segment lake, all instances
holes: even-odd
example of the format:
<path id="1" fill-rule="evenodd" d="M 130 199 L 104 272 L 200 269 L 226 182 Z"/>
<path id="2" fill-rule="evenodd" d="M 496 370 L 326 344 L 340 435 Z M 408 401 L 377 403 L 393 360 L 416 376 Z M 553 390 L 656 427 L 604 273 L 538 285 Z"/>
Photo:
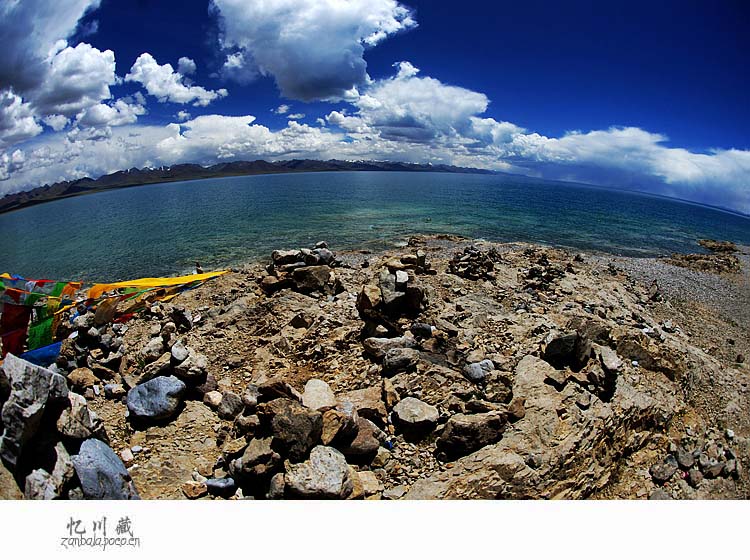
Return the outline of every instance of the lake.
<path id="1" fill-rule="evenodd" d="M 0 215 L 0 270 L 28 277 L 68 280 L 112 281 L 144 276 L 174 275 L 191 271 L 198 260 L 206 270 L 229 266 L 268 256 L 273 249 L 305 247 L 325 239 L 333 250 L 386 247 L 417 233 L 448 233 L 496 241 L 522 241 L 630 256 L 655 256 L 678 252 L 701 252 L 696 239 L 713 238 L 750 244 L 750 219 L 711 208 L 656 196 L 616 190 L 499 175 L 387 172 L 326 172 L 223 178 L 142 186 L 59 200 Z"/>

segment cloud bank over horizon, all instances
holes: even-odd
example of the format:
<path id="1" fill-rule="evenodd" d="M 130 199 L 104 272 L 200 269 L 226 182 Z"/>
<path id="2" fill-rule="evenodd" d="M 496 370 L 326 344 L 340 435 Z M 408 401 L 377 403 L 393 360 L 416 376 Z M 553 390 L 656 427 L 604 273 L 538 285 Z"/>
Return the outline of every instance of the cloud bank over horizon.
<path id="1" fill-rule="evenodd" d="M 116 74 L 116 53 L 84 42 L 68 43 L 78 30 L 81 18 L 99 8 L 99 0 L 70 0 L 65 6 L 45 0 L 25 0 L 0 6 L 0 39 L 7 48 L 0 55 L 0 195 L 85 176 L 95 177 L 122 169 L 190 162 L 204 164 L 243 159 L 362 159 L 460 165 L 647 191 L 750 213 L 750 151 L 737 149 L 688 149 L 671 146 L 667 135 L 634 126 L 612 126 L 602 130 L 571 131 L 554 138 L 487 115 L 503 113 L 485 94 L 423 74 L 415 61 L 398 61 L 389 75 L 373 78 L 367 72 L 366 53 L 394 35 L 419 29 L 415 12 L 394 0 L 281 0 L 277 2 L 212 0 L 210 8 L 219 23 L 216 76 L 226 87 L 207 87 L 196 84 L 199 66 L 187 53 L 171 64 L 150 54 L 146 46 L 123 77 Z M 232 84 L 249 84 L 271 79 L 277 86 L 280 99 L 272 108 L 253 107 L 249 98 L 245 114 L 222 114 L 211 107 L 232 96 Z M 262 113 L 287 120 L 285 126 L 273 128 L 257 120 Z M 142 120 L 163 106 L 172 106 L 172 118 Z M 137 91 L 114 95 L 127 87 Z M 331 107 L 320 114 L 319 106 Z"/>

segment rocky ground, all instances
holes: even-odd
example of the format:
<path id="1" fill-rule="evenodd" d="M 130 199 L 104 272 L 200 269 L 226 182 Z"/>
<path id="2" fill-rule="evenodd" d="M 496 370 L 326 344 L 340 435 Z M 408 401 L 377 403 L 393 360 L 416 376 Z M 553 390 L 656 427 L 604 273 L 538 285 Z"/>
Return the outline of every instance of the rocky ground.
<path id="1" fill-rule="evenodd" d="M 158 303 L 125 325 L 110 325 L 106 309 L 76 318 L 77 339 L 67 341 L 59 361 L 49 372 L 9 358 L 0 377 L 3 435 L 0 444 L 2 492 L 6 497 L 49 498 L 355 498 L 378 499 L 501 498 L 747 498 L 748 492 L 750 409 L 749 263 L 746 249 L 712 245 L 709 256 L 698 259 L 625 259 L 600 255 L 575 255 L 549 248 L 518 244 L 495 244 L 440 236 L 411 239 L 406 247 L 382 253 L 354 252 L 335 255 L 323 243 L 312 249 L 273 252 L 272 260 L 238 269 L 166 304 Z M 736 259 L 739 268 L 727 270 L 728 255 Z"/>

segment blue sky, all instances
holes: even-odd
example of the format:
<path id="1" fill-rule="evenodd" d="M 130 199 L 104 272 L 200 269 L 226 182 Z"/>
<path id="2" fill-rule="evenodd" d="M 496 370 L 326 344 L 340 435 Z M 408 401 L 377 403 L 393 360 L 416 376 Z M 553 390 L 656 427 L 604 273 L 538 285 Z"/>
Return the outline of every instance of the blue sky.
<path id="1" fill-rule="evenodd" d="M 0 6 L 0 43 L 12 46 L 0 55 L 0 195 L 60 180 L 96 176 L 123 168 L 165 165 L 188 161 L 206 164 L 237 159 L 371 159 L 447 163 L 642 190 L 750 212 L 750 88 L 750 5 L 743 1 L 698 2 L 584 1 L 464 2 L 372 0 L 198 0 L 177 2 L 148 0 L 9 0 Z"/>

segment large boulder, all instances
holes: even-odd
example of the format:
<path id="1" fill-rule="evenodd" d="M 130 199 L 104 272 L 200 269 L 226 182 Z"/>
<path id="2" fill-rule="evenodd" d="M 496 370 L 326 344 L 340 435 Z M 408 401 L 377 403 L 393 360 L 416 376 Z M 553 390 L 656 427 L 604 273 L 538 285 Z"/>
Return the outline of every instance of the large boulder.
<path id="1" fill-rule="evenodd" d="M 25 447 L 36 435 L 40 428 L 45 412 L 50 407 L 62 409 L 67 405 L 68 388 L 65 378 L 61 375 L 8 354 L 2 366 L 10 384 L 10 393 L 2 409 L 3 434 L 0 438 L 0 457 L 13 470 L 21 458 Z M 57 416 L 54 412 L 48 416 Z"/>
<path id="2" fill-rule="evenodd" d="M 77 475 L 81 483 L 81 488 L 86 499 L 124 500 L 140 499 L 130 475 L 121 460 L 109 446 L 97 439 L 90 439 L 83 442 L 78 455 L 73 456 L 72 461 Z"/>
<path id="3" fill-rule="evenodd" d="M 135 420 L 157 421 L 167 419 L 173 416 L 182 402 L 182 398 L 186 389 L 185 383 L 173 376 L 160 376 L 135 387 L 128 392 L 127 399 L 127 406 L 130 414 Z"/>
<path id="4" fill-rule="evenodd" d="M 350 469 L 343 454 L 331 447 L 317 446 L 311 451 L 309 460 L 297 465 L 291 465 L 285 476 L 285 489 L 292 496 L 301 498 L 318 499 L 346 499 L 354 489 L 350 474 Z"/>
<path id="5" fill-rule="evenodd" d="M 292 273 L 292 277 L 295 283 L 297 291 L 304 293 L 320 292 L 321 293 L 334 293 L 335 277 L 331 268 L 325 265 L 319 266 L 308 266 L 295 269 Z"/>
<path id="6" fill-rule="evenodd" d="M 491 411 L 486 413 L 472 414 L 457 414 L 451 417 L 436 442 L 437 451 L 443 454 L 447 460 L 453 460 L 459 457 L 464 456 L 488 445 L 498 442 L 501 438 L 507 422 L 506 414 L 499 411 Z"/>
<path id="7" fill-rule="evenodd" d="M 392 348 L 386 352 L 383 361 L 383 374 L 390 376 L 400 372 L 414 369 L 418 363 L 420 358 L 420 354 L 418 350 L 407 348 Z"/>

